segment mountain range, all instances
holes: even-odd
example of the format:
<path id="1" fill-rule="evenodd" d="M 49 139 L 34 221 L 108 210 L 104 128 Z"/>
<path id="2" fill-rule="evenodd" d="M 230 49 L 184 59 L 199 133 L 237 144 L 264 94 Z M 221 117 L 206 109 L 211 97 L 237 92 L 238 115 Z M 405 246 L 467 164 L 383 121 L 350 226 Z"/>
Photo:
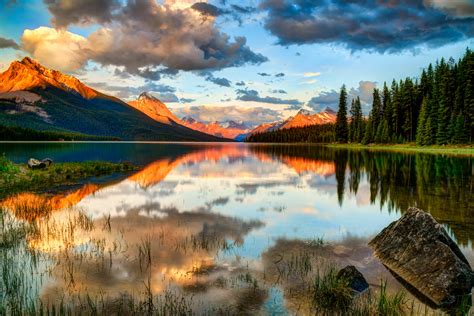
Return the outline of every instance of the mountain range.
<path id="1" fill-rule="evenodd" d="M 135 100 L 126 103 L 115 97 L 104 94 L 86 85 L 76 78 L 45 67 L 26 56 L 22 61 L 14 61 L 6 71 L 0 75 L 0 125 L 15 126 L 43 131 L 73 132 L 89 135 L 114 137 L 123 140 L 159 140 L 182 141 L 219 141 L 232 139 L 241 141 L 251 134 L 311 125 L 335 122 L 336 113 L 328 108 L 317 114 L 302 109 L 294 116 L 282 121 L 263 124 L 256 127 L 249 126 L 244 122 L 237 122 L 231 119 L 219 122 L 202 122 L 188 116 L 180 119 L 160 100 L 148 92 L 144 92 Z"/>
<path id="2" fill-rule="evenodd" d="M 14 61 L 6 71 L 0 75 L 0 125 L 25 127 L 31 129 L 42 131 L 72 132 L 90 135 L 117 137 L 122 140 L 164 140 L 187 141 L 222 141 L 220 138 L 191 129 L 179 124 L 167 124 L 154 119 L 119 99 L 94 90 L 72 76 L 65 75 L 58 71 L 48 69 L 26 56 L 22 61 Z"/>

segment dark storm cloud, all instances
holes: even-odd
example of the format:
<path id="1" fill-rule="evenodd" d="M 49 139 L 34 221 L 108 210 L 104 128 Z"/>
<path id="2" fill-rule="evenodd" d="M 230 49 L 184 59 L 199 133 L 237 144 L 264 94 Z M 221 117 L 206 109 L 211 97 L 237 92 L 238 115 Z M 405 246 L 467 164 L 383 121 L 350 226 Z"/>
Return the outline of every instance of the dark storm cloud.
<path id="1" fill-rule="evenodd" d="M 284 104 L 296 106 L 301 106 L 303 103 L 298 100 L 294 99 L 283 99 L 275 97 L 265 96 L 267 97 L 261 97 L 258 92 L 259 91 L 254 90 L 244 89 L 238 89 L 236 90 L 237 96 L 237 100 L 258 102 L 276 104 Z"/>
<path id="2" fill-rule="evenodd" d="M 451 7 L 457 8 L 459 3 L 469 2 L 464 0 L 456 2 L 425 0 L 425 2 L 437 2 L 437 6 L 425 5 L 422 0 L 392 0 L 388 1 L 374 0 L 351 1 L 335 0 L 320 0 L 316 1 L 300 0 L 264 0 L 261 4 L 260 8 L 268 13 L 264 24 L 265 28 L 278 38 L 279 44 L 283 45 L 317 43 L 325 43 L 342 44 L 351 50 L 371 50 L 381 52 L 394 52 L 413 48 L 423 43 L 431 47 L 436 47 L 449 43 L 473 37 L 474 33 L 474 19 L 470 17 L 461 18 L 460 14 L 454 16 L 447 14 L 447 10 L 458 12 Z M 440 2 L 449 3 L 448 10 L 439 7 Z M 462 12 L 466 14 L 473 5 L 468 5 Z"/>
<path id="3" fill-rule="evenodd" d="M 21 49 L 20 48 L 18 44 L 13 40 L 12 39 L 8 39 L 1 37 L 0 38 L 0 49 L 11 48 L 17 50 Z"/>
<path id="4" fill-rule="evenodd" d="M 57 27 L 66 27 L 71 24 L 85 24 L 110 22 L 114 11 L 120 7 L 120 4 L 118 0 L 44 0 L 44 2 L 50 12 L 53 16 L 52 23 Z"/>

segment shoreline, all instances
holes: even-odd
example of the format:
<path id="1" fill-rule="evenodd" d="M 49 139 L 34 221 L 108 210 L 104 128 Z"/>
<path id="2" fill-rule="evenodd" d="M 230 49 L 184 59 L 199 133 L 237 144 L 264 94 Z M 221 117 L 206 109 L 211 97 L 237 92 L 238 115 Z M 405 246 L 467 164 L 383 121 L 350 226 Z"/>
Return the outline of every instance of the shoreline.
<path id="1" fill-rule="evenodd" d="M 384 151 L 396 152 L 405 153 L 409 152 L 414 153 L 439 154 L 453 155 L 460 156 L 466 156 L 470 157 L 474 156 L 474 145 L 460 145 L 462 146 L 450 145 L 442 146 L 438 145 L 422 146 L 418 146 L 413 143 L 403 144 L 379 144 L 373 145 L 351 144 L 337 144 L 334 143 L 330 144 L 324 144 L 323 146 L 330 148 L 342 148 L 354 150 L 361 150 Z"/>

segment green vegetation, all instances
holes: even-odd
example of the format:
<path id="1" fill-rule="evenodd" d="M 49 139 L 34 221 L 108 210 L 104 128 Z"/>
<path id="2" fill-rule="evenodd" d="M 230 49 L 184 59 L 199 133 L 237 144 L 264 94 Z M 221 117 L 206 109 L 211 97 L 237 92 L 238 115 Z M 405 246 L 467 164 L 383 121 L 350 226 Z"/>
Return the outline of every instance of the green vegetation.
<path id="1" fill-rule="evenodd" d="M 300 127 L 255 134 L 249 136 L 246 140 L 248 142 L 283 143 L 297 143 L 301 142 L 310 143 L 329 143 L 334 142 L 334 124 L 323 124 L 321 125 L 315 125 L 304 127 Z"/>
<path id="2" fill-rule="evenodd" d="M 429 145 L 464 144 L 472 143 L 474 139 L 474 88 L 474 52 L 467 48 L 465 55 L 457 63 L 451 58 L 446 62 L 444 58 L 434 66 L 430 64 L 427 69 L 423 70 L 418 80 L 413 81 L 410 77 L 397 82 L 393 80 L 390 90 L 385 82 L 382 93 L 374 88 L 372 109 L 368 118 L 361 125 L 358 110 L 354 100 L 352 104 L 349 139 L 348 140 L 341 119 L 346 117 L 346 98 L 345 85 L 341 89 L 338 116 L 335 131 L 335 139 L 340 143 L 380 143 L 378 144 L 415 142 L 421 146 Z M 357 135 L 364 135 L 362 139 Z"/>
<path id="3" fill-rule="evenodd" d="M 347 142 L 348 140 L 349 133 L 347 119 L 347 94 L 346 90 L 345 85 L 343 85 L 340 92 L 339 105 L 339 112 L 338 110 L 335 126 L 335 137 L 337 142 Z"/>
<path id="4" fill-rule="evenodd" d="M 410 150 L 414 142 L 418 146 L 434 146 L 473 144 L 474 137 L 474 52 L 467 48 L 466 54 L 456 63 L 452 58 L 447 62 L 443 59 L 434 66 L 430 65 L 421 73 L 420 78 L 415 80 L 407 78 L 398 82 L 393 80 L 390 88 L 385 82 L 382 91 L 374 88 L 373 95 L 373 104 L 368 118 L 363 118 L 362 114 L 360 98 L 353 99 L 349 112 L 351 116 L 347 117 L 347 93 L 344 84 L 341 89 L 336 123 L 318 126 L 312 126 L 261 133 L 249 136 L 246 140 L 250 142 L 301 143 L 328 143 L 337 142 L 343 144 L 409 144 Z M 447 153 L 455 153 L 454 148 L 443 148 L 438 152 Z M 432 147 L 429 151 L 435 152 Z"/>
<path id="5" fill-rule="evenodd" d="M 0 198 L 13 193 L 26 190 L 30 191 L 34 191 L 61 185 L 72 184 L 76 181 L 89 177 L 106 175 L 121 172 L 125 172 L 134 170 L 137 168 L 128 163 L 92 162 L 94 161 L 85 162 L 55 163 L 47 169 L 35 170 L 31 170 L 25 165 L 15 164 L 10 161 L 4 156 L 0 156 Z"/>
<path id="6" fill-rule="evenodd" d="M 437 154 L 461 155 L 464 156 L 474 156 L 474 146 L 470 145 L 442 145 L 418 146 L 414 143 L 407 143 L 403 144 L 378 144 L 373 145 L 353 144 L 328 144 L 324 146 L 335 148 L 344 148 L 354 150 L 388 151 L 401 152 L 415 152 Z"/>
<path id="7" fill-rule="evenodd" d="M 115 140 L 119 140 L 119 138 L 114 137 L 96 136 L 77 133 L 61 131 L 40 131 L 27 128 L 23 128 L 15 126 L 10 126 L 0 125 L 0 139 L 4 141 L 61 141 L 59 140 L 68 141 L 98 141 Z"/>

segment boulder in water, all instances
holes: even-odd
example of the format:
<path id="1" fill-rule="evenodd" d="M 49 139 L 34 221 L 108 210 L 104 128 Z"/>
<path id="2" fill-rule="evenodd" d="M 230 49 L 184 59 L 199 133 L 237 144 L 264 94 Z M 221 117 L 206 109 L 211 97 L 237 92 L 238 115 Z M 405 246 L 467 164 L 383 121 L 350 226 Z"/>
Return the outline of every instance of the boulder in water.
<path id="1" fill-rule="evenodd" d="M 44 169 L 48 167 L 53 163 L 52 159 L 48 158 L 44 159 L 40 161 L 36 159 L 32 158 L 31 157 L 28 161 L 27 166 L 28 164 L 28 168 L 33 169 Z"/>
<path id="2" fill-rule="evenodd" d="M 337 277 L 338 279 L 342 279 L 348 282 L 348 286 L 357 294 L 361 293 L 368 289 L 369 285 L 364 277 L 360 271 L 358 271 L 356 267 L 352 265 L 350 265 L 345 267 L 338 272 Z"/>
<path id="3" fill-rule="evenodd" d="M 467 260 L 459 248 L 446 231 L 430 214 L 419 209 L 411 207 L 399 220 L 392 223 L 379 233 L 369 244 L 374 250 L 375 254 L 388 269 L 419 292 L 435 305 L 439 307 L 449 308 L 459 304 L 462 298 L 471 293 L 474 279 L 474 274 Z"/>

